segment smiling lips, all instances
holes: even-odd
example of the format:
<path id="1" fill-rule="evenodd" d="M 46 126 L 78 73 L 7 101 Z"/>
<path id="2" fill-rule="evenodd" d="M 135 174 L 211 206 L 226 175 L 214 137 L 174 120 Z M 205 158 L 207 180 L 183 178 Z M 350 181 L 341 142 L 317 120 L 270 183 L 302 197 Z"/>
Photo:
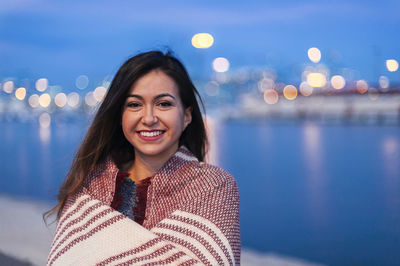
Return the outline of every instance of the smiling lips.
<path id="1" fill-rule="evenodd" d="M 161 130 L 141 130 L 143 131 L 138 131 L 136 132 L 140 139 L 147 141 L 154 141 L 159 139 L 164 135 L 165 131 Z"/>

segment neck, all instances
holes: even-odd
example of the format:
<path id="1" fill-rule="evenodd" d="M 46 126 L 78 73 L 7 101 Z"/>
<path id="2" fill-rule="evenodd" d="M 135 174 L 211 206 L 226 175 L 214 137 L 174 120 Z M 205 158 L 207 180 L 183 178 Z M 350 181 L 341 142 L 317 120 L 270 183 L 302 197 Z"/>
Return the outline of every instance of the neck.
<path id="1" fill-rule="evenodd" d="M 148 177 L 155 175 L 159 170 L 169 159 L 173 154 L 170 156 L 165 157 L 167 158 L 160 159 L 159 157 L 155 158 L 147 157 L 149 156 L 144 156 L 141 154 L 135 153 L 135 159 L 132 165 L 129 169 L 128 172 L 130 173 L 130 177 L 133 181 L 138 182 Z"/>

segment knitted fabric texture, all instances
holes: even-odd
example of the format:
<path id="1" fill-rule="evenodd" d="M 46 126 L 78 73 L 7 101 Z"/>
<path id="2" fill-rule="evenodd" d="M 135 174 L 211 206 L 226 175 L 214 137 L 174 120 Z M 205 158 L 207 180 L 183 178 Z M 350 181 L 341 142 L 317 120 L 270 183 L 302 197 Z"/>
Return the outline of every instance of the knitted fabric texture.
<path id="1" fill-rule="evenodd" d="M 240 265 L 239 195 L 236 183 L 233 177 L 221 168 L 200 162 L 184 147 L 180 148 L 153 177 L 147 191 L 147 203 L 144 220 L 142 226 L 110 206 L 114 195 L 118 168 L 110 159 L 92 171 L 87 184 L 80 193 L 68 199 L 62 212 L 48 257 L 47 265 L 223 265 Z"/>
<path id="2" fill-rule="evenodd" d="M 140 183 L 136 183 L 129 177 L 129 173 L 119 171 L 117 175 L 115 192 L 111 207 L 138 223 L 142 225 L 145 217 L 146 202 L 147 200 L 147 193 L 148 187 L 151 182 L 151 177 L 145 178 Z"/>

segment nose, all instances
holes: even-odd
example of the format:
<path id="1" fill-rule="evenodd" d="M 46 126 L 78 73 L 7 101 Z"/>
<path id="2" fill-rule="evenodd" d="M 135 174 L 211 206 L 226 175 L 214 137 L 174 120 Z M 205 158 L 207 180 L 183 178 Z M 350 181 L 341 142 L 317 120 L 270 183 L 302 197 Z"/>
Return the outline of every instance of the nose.
<path id="1" fill-rule="evenodd" d="M 144 113 L 142 119 L 143 124 L 149 126 L 153 125 L 158 122 L 158 119 L 154 112 L 153 108 L 151 107 L 146 107 L 144 111 Z"/>

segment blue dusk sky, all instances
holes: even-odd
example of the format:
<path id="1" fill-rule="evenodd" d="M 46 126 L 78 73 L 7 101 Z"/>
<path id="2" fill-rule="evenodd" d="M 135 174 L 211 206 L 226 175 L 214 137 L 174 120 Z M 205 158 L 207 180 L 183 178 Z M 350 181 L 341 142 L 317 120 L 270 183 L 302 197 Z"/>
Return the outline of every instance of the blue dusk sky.
<path id="1" fill-rule="evenodd" d="M 400 82 L 400 71 L 389 73 L 385 67 L 385 60 L 390 59 L 400 60 L 400 1 L 345 0 L 335 1 L 292 1 L 288 0 L 278 1 L 127 1 L 94 1 L 0 0 L 0 82 L 10 78 L 17 80 L 34 80 L 44 77 L 48 78 L 51 85 L 58 84 L 69 90 L 74 88 L 76 78 L 80 75 L 87 75 L 90 81 L 89 86 L 94 87 L 102 80 L 113 75 L 125 59 L 141 51 L 170 48 L 184 63 L 194 79 L 208 79 L 212 73 L 211 63 L 215 57 L 226 57 L 230 62 L 231 73 L 241 68 L 274 68 L 283 82 L 300 83 L 302 69 L 307 65 L 312 65 L 307 56 L 307 50 L 311 47 L 318 47 L 322 53 L 321 63 L 329 67 L 332 76 L 350 68 L 355 73 L 354 78 L 367 80 L 372 83 L 378 80 L 379 75 L 386 75 L 393 82 Z M 192 35 L 199 32 L 208 32 L 214 36 L 214 45 L 208 49 L 196 49 L 191 44 Z"/>

